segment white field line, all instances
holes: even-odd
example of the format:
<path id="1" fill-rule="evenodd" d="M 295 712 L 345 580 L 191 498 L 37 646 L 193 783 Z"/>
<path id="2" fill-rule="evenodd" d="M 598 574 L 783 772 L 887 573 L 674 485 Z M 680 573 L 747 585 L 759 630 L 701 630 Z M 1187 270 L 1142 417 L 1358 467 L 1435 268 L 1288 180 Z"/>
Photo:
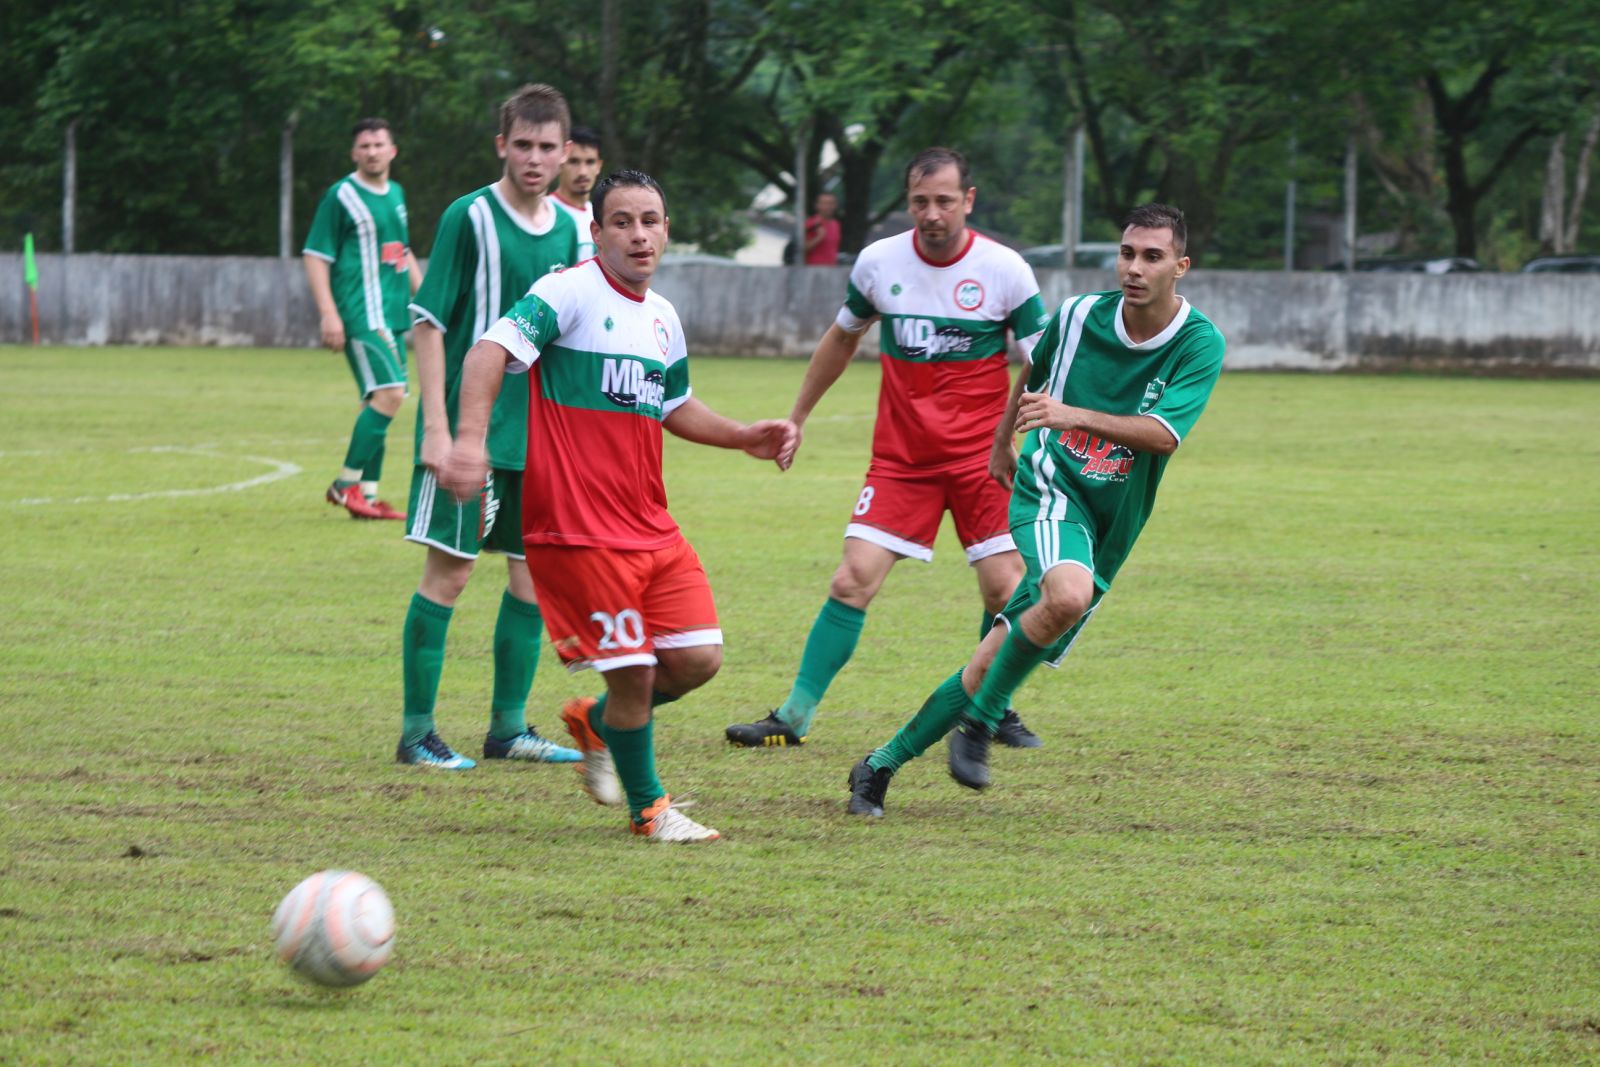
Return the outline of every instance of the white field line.
<path id="1" fill-rule="evenodd" d="M 91 503 L 139 501 L 143 500 L 203 496 L 244 490 L 271 483 L 300 474 L 303 470 L 299 465 L 279 459 L 256 456 L 230 456 L 209 448 L 174 446 L 155 446 L 128 450 L 131 453 L 160 453 L 192 455 L 210 459 L 239 460 L 266 465 L 273 470 L 246 480 L 207 487 L 68 498 L 25 498 L 15 503 L 24 506 L 32 506 L 58 504 L 63 505 Z"/>

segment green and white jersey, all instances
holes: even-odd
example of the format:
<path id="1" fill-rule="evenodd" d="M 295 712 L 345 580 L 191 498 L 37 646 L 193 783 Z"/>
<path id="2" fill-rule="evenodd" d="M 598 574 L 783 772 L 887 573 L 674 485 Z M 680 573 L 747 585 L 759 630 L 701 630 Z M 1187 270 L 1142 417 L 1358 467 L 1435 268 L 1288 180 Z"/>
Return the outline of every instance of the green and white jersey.
<path id="1" fill-rule="evenodd" d="M 580 261 L 594 256 L 597 247 L 593 244 L 590 224 L 593 220 L 593 210 L 592 203 L 586 199 L 582 205 L 575 205 L 567 201 L 558 190 L 551 197 L 554 203 L 573 220 L 578 232 L 578 257 Z"/>
<path id="2" fill-rule="evenodd" d="M 1026 352 L 1045 325 L 1046 315 L 1032 270 L 1017 253 L 969 229 L 967 243 L 953 259 L 937 263 L 922 254 L 914 229 L 876 242 L 864 249 L 852 268 L 845 302 L 835 321 L 844 330 L 860 333 L 874 317 L 881 316 L 880 349 L 883 375 L 874 434 L 874 463 L 927 472 L 987 463 L 1010 390 L 1005 340 L 1009 329 Z"/>
<path id="3" fill-rule="evenodd" d="M 403 189 L 391 180 L 382 194 L 360 183 L 353 172 L 332 185 L 319 203 L 303 251 L 330 263 L 331 295 L 348 334 L 382 330 L 403 333 L 411 323 L 406 309 L 410 294 L 408 221 Z"/>
<path id="4" fill-rule="evenodd" d="M 1179 311 L 1163 332 L 1139 344 L 1130 340 L 1124 328 L 1120 290 L 1071 297 L 1057 310 L 1033 352 L 1028 391 L 1047 394 L 1069 405 L 1113 415 L 1143 415 L 1160 422 L 1179 444 L 1201 416 L 1222 368 L 1226 341 L 1216 327 L 1182 298 Z M 1028 434 L 1019 463 L 1010 510 L 1012 529 L 1034 522 L 1064 521 L 1069 500 L 1092 518 L 1096 585 L 1106 590 L 1150 515 L 1168 456 L 1135 451 L 1080 431 L 1060 432 L 1043 428 Z"/>
<path id="5" fill-rule="evenodd" d="M 662 422 L 691 397 L 688 360 L 681 325 L 671 303 L 653 291 L 637 295 L 606 274 L 596 258 L 565 271 L 545 276 L 484 337 L 508 350 L 507 372 L 525 373 L 529 400 L 528 447 L 523 479 L 524 543 L 651 550 L 675 544 L 682 534 L 668 512 L 662 472 Z M 519 382 L 508 377 L 502 390 L 518 389 Z"/>
<path id="6" fill-rule="evenodd" d="M 576 231 L 569 217 L 544 200 L 539 224 L 531 224 L 507 205 L 497 182 L 453 201 L 441 218 L 424 282 L 409 307 L 416 321 L 427 321 L 444 333 L 446 408 L 453 437 L 456 426 L 463 360 L 470 347 L 544 275 L 573 265 L 577 260 Z M 527 396 L 525 388 L 502 388 L 491 415 L 486 445 L 489 465 L 498 469 L 522 470 L 526 452 Z M 419 418 L 416 425 L 416 464 L 420 464 L 424 421 Z"/>

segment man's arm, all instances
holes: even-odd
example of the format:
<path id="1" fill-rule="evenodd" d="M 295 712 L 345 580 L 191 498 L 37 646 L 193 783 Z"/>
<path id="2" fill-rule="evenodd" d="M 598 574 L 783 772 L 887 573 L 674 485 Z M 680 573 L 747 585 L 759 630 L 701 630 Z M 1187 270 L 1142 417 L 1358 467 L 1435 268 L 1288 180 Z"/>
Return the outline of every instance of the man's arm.
<path id="1" fill-rule="evenodd" d="M 1019 370 L 1017 378 L 1009 395 L 1004 414 L 997 426 L 989 467 L 989 474 L 1008 491 L 1012 490 L 1018 460 L 1015 439 L 1020 399 L 1024 392 L 1032 368 L 1025 364 Z"/>
<path id="2" fill-rule="evenodd" d="M 308 253 L 302 256 L 308 281 L 320 318 L 320 334 L 323 345 L 336 352 L 342 350 L 345 343 L 345 331 L 331 293 L 330 264 L 325 258 Z"/>
<path id="3" fill-rule="evenodd" d="M 813 224 L 808 221 L 806 228 L 806 237 L 804 247 L 806 251 L 810 251 L 820 244 L 826 235 L 826 223 L 822 221 Z"/>
<path id="4" fill-rule="evenodd" d="M 469 500 L 481 492 L 486 476 L 485 441 L 489 419 L 503 381 L 508 351 L 498 343 L 484 339 L 477 342 L 467 354 L 463 364 L 456 434 L 443 469 L 438 476 L 439 482 L 459 500 Z"/>
<path id="5" fill-rule="evenodd" d="M 814 351 L 801 386 L 791 409 L 789 419 L 803 437 L 804 423 L 819 400 L 844 372 L 858 348 L 863 331 L 852 333 L 835 322 L 828 329 Z M 799 448 L 799 437 L 794 448 Z"/>
<path id="6" fill-rule="evenodd" d="M 792 460 L 799 436 L 798 428 L 791 420 L 762 420 L 747 424 L 741 423 L 715 412 L 692 395 L 663 420 L 663 426 L 676 436 L 696 443 L 731 449 L 741 449 L 757 459 L 775 459 L 780 469 L 787 469 Z"/>
<path id="7" fill-rule="evenodd" d="M 406 255 L 409 263 L 410 294 L 414 297 L 419 290 L 423 281 L 423 272 L 418 259 L 408 247 Z"/>
<path id="8" fill-rule="evenodd" d="M 444 335 L 431 321 L 419 318 L 412 328 L 411 345 L 416 361 L 418 383 L 421 391 L 421 413 L 424 423 L 421 457 L 422 464 L 438 475 L 447 461 L 452 445 L 445 395 L 445 374 Z"/>
<path id="9" fill-rule="evenodd" d="M 1020 397 L 1015 426 L 1018 433 L 1025 433 L 1042 428 L 1064 431 L 1082 430 L 1102 439 L 1139 452 L 1169 455 L 1176 451 L 1179 441 L 1159 419 L 1145 415 L 1115 415 L 1066 405 L 1046 394 L 1023 392 Z"/>

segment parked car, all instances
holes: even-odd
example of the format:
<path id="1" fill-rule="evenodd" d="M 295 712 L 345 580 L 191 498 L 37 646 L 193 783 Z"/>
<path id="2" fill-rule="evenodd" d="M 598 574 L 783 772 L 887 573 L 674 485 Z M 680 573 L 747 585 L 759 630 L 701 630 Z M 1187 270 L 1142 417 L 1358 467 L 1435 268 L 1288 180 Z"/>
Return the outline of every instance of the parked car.
<path id="1" fill-rule="evenodd" d="M 1600 255 L 1579 254 L 1575 255 L 1547 256 L 1535 258 L 1522 266 L 1521 273 L 1600 273 Z"/>
<path id="2" fill-rule="evenodd" d="M 1114 242 L 1080 242 L 1075 248 L 1075 269 L 1115 270 L 1121 245 Z M 1056 243 L 1021 249 L 1020 254 L 1026 263 L 1035 267 L 1062 267 L 1063 243 Z"/>
<path id="3" fill-rule="evenodd" d="M 1452 257 L 1417 258 L 1382 257 L 1356 260 L 1355 270 L 1359 272 L 1401 272 L 1439 274 L 1463 272 L 1479 272 L 1484 269 L 1476 260 L 1469 257 L 1451 256 Z M 1342 262 L 1329 265 L 1330 270 L 1343 270 Z"/>

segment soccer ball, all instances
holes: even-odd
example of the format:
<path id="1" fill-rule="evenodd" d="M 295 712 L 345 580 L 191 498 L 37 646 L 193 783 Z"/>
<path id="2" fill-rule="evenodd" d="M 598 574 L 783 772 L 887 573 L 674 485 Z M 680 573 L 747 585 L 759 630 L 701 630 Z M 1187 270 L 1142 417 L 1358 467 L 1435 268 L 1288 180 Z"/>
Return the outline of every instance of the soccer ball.
<path id="1" fill-rule="evenodd" d="M 323 986 L 348 987 L 368 981 L 391 956 L 395 931 L 392 903 L 378 884 L 363 874 L 340 870 L 325 870 L 306 878 L 283 898 L 274 915 L 273 926 L 278 957 L 300 976 Z"/>

